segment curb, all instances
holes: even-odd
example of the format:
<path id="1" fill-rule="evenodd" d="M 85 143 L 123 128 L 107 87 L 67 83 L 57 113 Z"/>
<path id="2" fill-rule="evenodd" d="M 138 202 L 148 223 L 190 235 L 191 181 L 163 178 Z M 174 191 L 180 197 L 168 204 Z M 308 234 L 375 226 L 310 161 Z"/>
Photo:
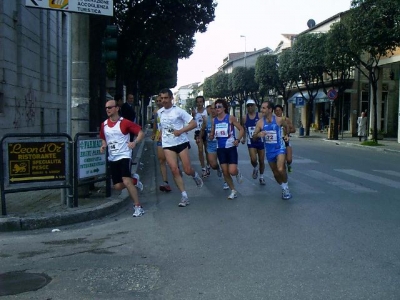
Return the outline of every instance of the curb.
<path id="1" fill-rule="evenodd" d="M 115 199 L 109 200 L 111 201 L 95 207 L 89 208 L 79 210 L 78 206 L 78 211 L 74 211 L 38 217 L 29 216 L 27 217 L 12 217 L 0 218 L 0 232 L 16 231 L 23 230 L 30 230 L 42 228 L 54 227 L 68 225 L 92 220 L 103 217 L 117 211 L 126 205 L 129 201 L 129 196 L 124 191 Z M 136 157 L 134 159 L 135 164 L 132 165 L 132 172 L 136 173 L 139 166 L 145 143 L 144 139 L 139 145 Z"/>
<path id="2" fill-rule="evenodd" d="M 347 142 L 339 141 L 335 140 L 331 140 L 324 138 L 323 141 L 328 142 L 334 143 L 338 145 L 342 145 L 349 146 L 359 147 L 370 150 L 379 151 L 383 151 L 396 153 L 400 153 L 400 150 L 390 149 L 382 147 L 376 146 L 369 146 Z"/>

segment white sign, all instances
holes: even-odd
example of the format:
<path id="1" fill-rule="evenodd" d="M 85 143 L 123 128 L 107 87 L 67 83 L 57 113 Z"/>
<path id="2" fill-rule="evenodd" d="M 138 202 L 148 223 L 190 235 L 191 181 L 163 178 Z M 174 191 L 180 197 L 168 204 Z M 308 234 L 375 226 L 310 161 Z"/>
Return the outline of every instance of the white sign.
<path id="1" fill-rule="evenodd" d="M 100 148 L 102 144 L 102 139 L 93 139 L 91 140 L 87 139 L 78 141 L 79 143 L 78 155 L 79 161 L 79 166 L 77 166 L 79 169 L 79 179 L 98 176 L 106 174 L 106 153 L 100 153 Z"/>
<path id="2" fill-rule="evenodd" d="M 100 15 L 113 16 L 113 0 L 26 0 L 25 4 L 27 7 L 42 8 L 46 9 L 59 10 L 71 12 L 85 13 L 94 14 Z"/>

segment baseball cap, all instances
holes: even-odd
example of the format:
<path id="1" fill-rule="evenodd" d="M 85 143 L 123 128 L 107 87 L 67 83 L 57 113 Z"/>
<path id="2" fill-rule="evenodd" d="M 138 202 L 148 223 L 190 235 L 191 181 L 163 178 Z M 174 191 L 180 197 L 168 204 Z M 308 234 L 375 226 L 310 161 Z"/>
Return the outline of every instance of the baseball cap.
<path id="1" fill-rule="evenodd" d="M 246 105 L 253 104 L 255 104 L 255 101 L 251 99 L 250 99 L 246 101 Z"/>

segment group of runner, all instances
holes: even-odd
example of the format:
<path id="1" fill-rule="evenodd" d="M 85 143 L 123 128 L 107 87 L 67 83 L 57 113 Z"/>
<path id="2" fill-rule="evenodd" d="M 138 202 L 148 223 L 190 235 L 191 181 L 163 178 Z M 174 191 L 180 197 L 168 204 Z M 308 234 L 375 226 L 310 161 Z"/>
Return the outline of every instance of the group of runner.
<path id="1" fill-rule="evenodd" d="M 218 99 L 212 104 L 204 107 L 205 98 L 199 95 L 196 99 L 196 107 L 191 114 L 173 104 L 173 95 L 170 89 L 163 89 L 156 99 L 157 108 L 154 113 L 153 140 L 157 141 L 157 151 L 163 183 L 158 187 L 161 191 L 170 192 L 171 188 L 168 182 L 166 164 L 170 167 L 174 180 L 182 195 L 179 206 L 184 207 L 190 204 L 189 200 L 182 178 L 182 172 L 179 167 L 179 160 L 181 161 L 183 172 L 192 177 L 199 188 L 203 186 L 203 178 L 210 176 L 212 169 L 217 171 L 217 176 L 224 178 L 223 189 L 231 189 L 228 199 L 237 198 L 238 194 L 232 177 L 236 177 L 237 183 L 243 183 L 243 176 L 238 167 L 238 153 L 237 148 L 240 143 L 247 144 L 250 158 L 250 162 L 253 167 L 252 178 L 259 179 L 260 185 L 265 185 L 264 173 L 265 169 L 264 157 L 266 157 L 275 179 L 282 189 L 282 199 L 287 200 L 292 197 L 288 185 L 287 169 L 291 173 L 292 152 L 290 142 L 290 133 L 294 133 L 295 129 L 290 119 L 282 116 L 283 112 L 282 106 L 267 102 L 262 103 L 260 112 L 257 112 L 255 100 L 250 99 L 246 101 L 247 114 L 241 120 L 243 127 L 236 118 L 228 113 L 229 109 L 227 101 L 223 99 Z M 190 144 L 187 132 L 195 129 L 194 139 L 197 145 L 199 161 L 202 169 L 201 176 L 192 168 L 189 155 Z"/>
<path id="2" fill-rule="evenodd" d="M 217 175 L 224 178 L 224 189 L 231 189 L 228 199 L 236 199 L 238 195 L 232 177 L 236 177 L 238 184 L 243 183 L 243 177 L 238 167 L 238 153 L 237 148 L 240 143 L 247 144 L 251 163 L 253 167 L 252 179 L 259 179 L 259 183 L 265 186 L 265 181 L 263 176 L 265 167 L 264 160 L 265 155 L 276 180 L 282 188 L 282 199 L 287 200 L 291 198 L 286 170 L 286 165 L 290 167 L 291 160 L 290 133 L 295 132 L 291 120 L 282 116 L 282 107 L 271 102 L 262 103 L 260 113 L 256 112 L 254 100 L 247 100 L 246 105 L 248 112 L 242 120 L 244 128 L 235 117 L 230 115 L 227 100 L 219 99 L 204 109 L 204 98 L 200 96 L 196 98 L 196 109 L 190 114 L 174 104 L 172 91 L 168 89 L 162 89 L 157 98 L 157 109 L 154 114 L 155 125 L 152 138 L 157 142 L 157 151 L 163 183 L 158 188 L 165 193 L 172 190 L 168 181 L 166 165 L 170 168 L 174 180 L 181 193 L 180 207 L 185 207 L 190 204 L 182 177 L 183 173 L 192 177 L 195 183 L 200 189 L 203 185 L 203 178 L 210 176 L 212 169 L 217 171 Z M 144 210 L 140 203 L 137 188 L 144 189 L 136 173 L 132 178 L 131 169 L 132 149 L 145 138 L 140 126 L 120 115 L 120 107 L 115 99 L 108 100 L 105 107 L 108 118 L 100 126 L 100 136 L 102 143 L 100 148 L 101 154 L 108 150 L 108 155 L 114 188 L 120 190 L 127 188 L 130 197 L 134 205 L 133 217 L 139 217 L 144 214 Z M 195 128 L 195 136 L 202 172 L 201 177 L 192 167 L 189 154 L 190 144 L 187 133 Z M 135 135 L 132 140 L 129 135 Z"/>

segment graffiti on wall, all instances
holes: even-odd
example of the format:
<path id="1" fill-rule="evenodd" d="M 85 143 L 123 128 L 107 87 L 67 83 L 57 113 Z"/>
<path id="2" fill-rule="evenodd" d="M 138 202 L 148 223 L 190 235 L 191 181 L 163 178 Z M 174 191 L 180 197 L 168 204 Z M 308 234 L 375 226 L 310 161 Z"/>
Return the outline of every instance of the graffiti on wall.
<path id="1" fill-rule="evenodd" d="M 13 122 L 14 128 L 19 128 L 23 126 L 22 122 L 25 116 L 26 126 L 26 127 L 30 127 L 35 125 L 35 109 L 36 99 L 35 92 L 30 88 L 28 92 L 25 94 L 24 99 L 24 105 L 25 106 L 21 105 L 21 101 L 19 98 L 15 97 L 15 101 L 14 120 Z"/>
<path id="2" fill-rule="evenodd" d="M 35 109 L 36 97 L 34 91 L 30 88 L 28 92 L 25 96 L 25 115 L 26 119 L 27 127 L 30 127 L 35 125 Z"/>

